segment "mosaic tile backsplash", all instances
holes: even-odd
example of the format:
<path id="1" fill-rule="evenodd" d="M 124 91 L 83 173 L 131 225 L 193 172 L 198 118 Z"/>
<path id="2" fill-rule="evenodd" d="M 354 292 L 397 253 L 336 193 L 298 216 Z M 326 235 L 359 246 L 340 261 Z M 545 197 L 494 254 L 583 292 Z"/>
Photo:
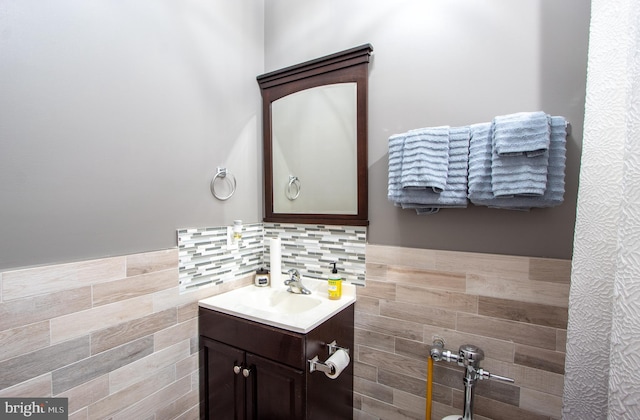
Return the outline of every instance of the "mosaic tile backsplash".
<path id="1" fill-rule="evenodd" d="M 264 226 L 260 223 L 244 225 L 242 231 L 242 238 L 239 244 L 227 247 L 227 227 L 190 228 L 178 230 L 179 270 L 180 291 L 184 292 L 240 278 L 254 272 L 262 265 L 263 257 Z"/>
<path id="2" fill-rule="evenodd" d="M 265 228 L 265 238 L 280 237 L 282 244 L 282 270 L 285 272 L 293 268 L 298 269 L 303 277 L 307 277 L 326 280 L 331 272 L 331 262 L 337 262 L 338 269 L 345 281 L 359 285 L 365 285 L 365 260 L 366 228 L 355 226 L 305 225 L 266 223 Z M 269 247 L 265 246 L 264 261 L 269 261 Z"/>
<path id="3" fill-rule="evenodd" d="M 233 280 L 244 277 L 262 267 L 269 268 L 269 247 L 265 245 L 269 238 L 280 237 L 282 244 L 282 270 L 285 272 L 292 268 L 298 269 L 304 277 L 326 279 L 330 272 L 330 263 L 336 261 L 345 281 L 364 286 L 365 274 L 366 227 L 258 223 L 244 225 L 241 242 L 235 246 L 227 246 L 227 227 L 190 228 L 178 230 L 179 268 L 180 290 L 184 292 Z"/>

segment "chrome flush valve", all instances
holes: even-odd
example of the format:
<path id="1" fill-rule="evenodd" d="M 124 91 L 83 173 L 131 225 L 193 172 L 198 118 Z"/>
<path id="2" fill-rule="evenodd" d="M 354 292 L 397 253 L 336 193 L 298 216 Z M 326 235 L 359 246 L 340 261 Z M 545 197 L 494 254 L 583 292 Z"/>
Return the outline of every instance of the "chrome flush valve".
<path id="1" fill-rule="evenodd" d="M 467 372 L 471 374 L 469 377 L 470 380 L 474 380 L 494 379 L 512 383 L 515 381 L 511 378 L 493 374 L 479 367 L 480 362 L 484 359 L 484 352 L 476 346 L 467 344 L 460 347 L 459 351 L 460 359 L 458 363 L 459 365 L 468 367 Z"/>
<path id="2" fill-rule="evenodd" d="M 492 374 L 479 367 L 481 361 L 484 360 L 484 353 L 481 349 L 474 345 L 467 344 L 460 346 L 457 354 L 444 349 L 444 339 L 435 338 L 430 349 L 430 356 L 435 361 L 439 361 L 456 362 L 460 367 L 465 367 L 465 374 L 463 381 L 465 390 L 464 395 L 464 404 L 463 415 L 459 420 L 473 420 L 473 409 L 474 395 L 473 391 L 476 381 L 487 379 L 494 379 L 509 382 L 514 382 L 514 379 Z"/>
<path id="3" fill-rule="evenodd" d="M 459 347 L 459 364 L 462 366 L 470 366 L 478 370 L 480 362 L 484 359 L 484 353 L 479 347 L 472 345 L 466 344 Z"/>

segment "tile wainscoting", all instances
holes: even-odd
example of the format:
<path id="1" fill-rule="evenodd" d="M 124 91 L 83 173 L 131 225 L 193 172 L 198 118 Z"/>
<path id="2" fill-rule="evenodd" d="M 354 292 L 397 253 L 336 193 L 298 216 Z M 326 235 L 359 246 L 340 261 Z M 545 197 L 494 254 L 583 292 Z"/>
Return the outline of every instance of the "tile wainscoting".
<path id="1" fill-rule="evenodd" d="M 178 249 L 10 271 L 0 273 L 0 397 L 68 397 L 70 420 L 93 419 L 199 419 L 197 300 L 251 283 L 251 277 L 190 293 L 179 294 Z"/>
<path id="2" fill-rule="evenodd" d="M 364 280 L 366 228 L 272 224 L 264 226 L 260 224 L 245 225 L 241 246 L 233 248 L 226 247 L 226 227 L 183 229 L 178 232 L 180 246 L 176 249 L 0 272 L 0 397 L 69 397 L 69 419 L 199 419 L 197 301 L 201 299 L 252 283 L 255 269 L 265 264 L 264 238 L 277 235 L 283 238 L 283 265 L 307 264 L 329 270 L 328 264 L 310 263 L 321 258 L 341 261 L 351 281 Z"/>
<path id="3" fill-rule="evenodd" d="M 433 335 L 442 336 L 451 350 L 466 342 L 482 347 L 487 357 L 482 366 L 493 373 L 516 378 L 515 386 L 486 380 L 477 385 L 476 411 L 478 419 L 559 419 L 562 393 L 570 261 L 425 250 L 370 245 L 366 247 L 366 287 L 359 287 L 356 308 L 355 384 L 354 419 L 424 419 L 426 356 Z M 199 419 L 197 300 L 252 283 L 250 276 L 188 293 L 179 293 L 178 248 L 104 259 L 0 272 L 0 397 L 69 397 L 70 420 L 108 418 Z M 452 412 L 451 405 L 459 410 L 462 403 L 462 375 L 459 368 L 442 362 L 436 364 L 434 379 L 434 420 Z"/>
<path id="4" fill-rule="evenodd" d="M 568 301 L 571 261 L 550 259 L 366 245 L 366 288 L 359 288 L 356 309 L 354 406 L 356 419 L 423 419 L 425 414 L 425 400 L 427 357 L 433 336 L 446 339 L 446 348 L 455 352 L 461 344 L 475 344 L 485 351 L 485 359 L 480 366 L 491 372 L 516 379 L 514 384 L 486 380 L 477 384 L 474 415 L 478 419 L 502 419 L 545 420 L 561 418 Z M 463 396 L 462 369 L 451 363 L 437 362 L 434 369 L 433 404 L 433 419 L 439 419 L 447 415 L 462 412 Z"/>

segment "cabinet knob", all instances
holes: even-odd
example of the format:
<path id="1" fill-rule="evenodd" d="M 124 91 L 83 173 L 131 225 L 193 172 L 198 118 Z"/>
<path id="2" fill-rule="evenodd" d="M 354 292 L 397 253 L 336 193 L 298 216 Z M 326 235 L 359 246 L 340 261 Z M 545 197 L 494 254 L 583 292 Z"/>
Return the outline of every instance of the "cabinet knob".
<path id="1" fill-rule="evenodd" d="M 241 370 L 241 366 L 235 365 L 233 368 L 233 370 L 235 374 L 239 374 Z"/>
<path id="2" fill-rule="evenodd" d="M 249 377 L 250 373 L 251 373 L 250 369 L 246 368 L 245 367 L 242 371 L 242 373 L 245 378 Z"/>

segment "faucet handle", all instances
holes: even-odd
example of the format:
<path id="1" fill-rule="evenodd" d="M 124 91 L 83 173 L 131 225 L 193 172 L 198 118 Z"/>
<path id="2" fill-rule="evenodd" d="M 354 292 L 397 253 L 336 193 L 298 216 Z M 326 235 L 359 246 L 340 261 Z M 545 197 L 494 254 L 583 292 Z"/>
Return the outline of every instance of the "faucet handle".
<path id="1" fill-rule="evenodd" d="M 498 375 L 493 374 L 483 369 L 480 369 L 477 371 L 479 379 L 483 380 L 486 379 L 493 379 L 511 383 L 515 383 L 514 379 Z"/>
<path id="2" fill-rule="evenodd" d="M 295 269 L 291 269 L 287 272 L 291 279 L 296 281 L 300 280 L 300 274 L 298 270 L 294 268 Z"/>

